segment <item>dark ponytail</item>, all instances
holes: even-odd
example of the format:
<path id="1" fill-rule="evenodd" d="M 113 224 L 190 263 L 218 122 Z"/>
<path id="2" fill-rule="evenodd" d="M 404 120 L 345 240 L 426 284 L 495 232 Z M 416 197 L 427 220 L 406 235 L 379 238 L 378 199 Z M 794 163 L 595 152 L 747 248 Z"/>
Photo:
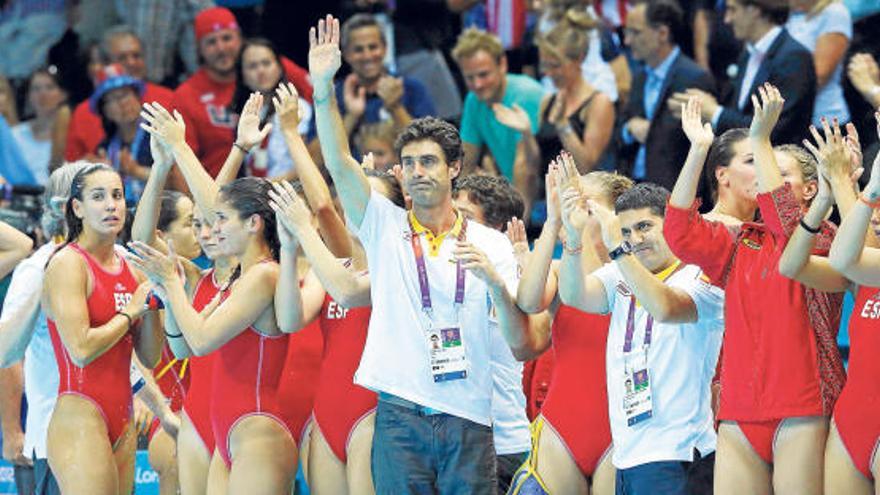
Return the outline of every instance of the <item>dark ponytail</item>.
<path id="1" fill-rule="evenodd" d="M 265 179 L 253 177 L 238 178 L 230 183 L 223 186 L 220 190 L 220 200 L 228 204 L 239 213 L 239 219 L 244 220 L 253 215 L 258 215 L 262 218 L 264 226 L 263 235 L 274 260 L 278 262 L 280 250 L 280 243 L 277 233 L 275 214 L 269 203 L 269 192 L 272 188 L 271 182 Z"/>

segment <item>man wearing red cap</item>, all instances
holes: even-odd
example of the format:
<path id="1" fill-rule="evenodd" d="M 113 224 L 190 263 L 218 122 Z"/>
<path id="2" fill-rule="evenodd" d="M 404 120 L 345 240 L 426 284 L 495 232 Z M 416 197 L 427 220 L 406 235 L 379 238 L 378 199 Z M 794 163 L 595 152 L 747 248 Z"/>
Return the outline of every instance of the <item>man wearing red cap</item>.
<path id="1" fill-rule="evenodd" d="M 142 42 L 132 30 L 125 26 L 118 26 L 108 30 L 104 35 L 100 47 L 103 58 L 110 64 L 120 64 L 128 75 L 141 81 L 145 81 L 147 68 L 144 62 Z M 65 151 L 65 160 L 74 161 L 92 153 L 105 138 L 100 118 L 89 106 L 89 101 L 88 98 L 75 107 L 69 129 Z M 164 106 L 171 104 L 173 93 L 170 89 L 146 81 L 144 85 L 143 101 L 149 102 L 156 101 Z"/>
<path id="2" fill-rule="evenodd" d="M 194 25 L 199 55 L 202 61 L 201 67 L 192 77 L 181 84 L 174 93 L 173 106 L 186 119 L 186 140 L 210 175 L 215 178 L 226 158 L 233 142 L 236 119 L 229 109 L 235 87 L 236 75 L 235 65 L 242 46 L 242 36 L 235 18 L 229 9 L 219 7 L 201 11 L 196 18 Z M 311 102 L 312 89 L 306 71 L 288 59 L 281 58 L 287 76 L 302 97 Z"/>

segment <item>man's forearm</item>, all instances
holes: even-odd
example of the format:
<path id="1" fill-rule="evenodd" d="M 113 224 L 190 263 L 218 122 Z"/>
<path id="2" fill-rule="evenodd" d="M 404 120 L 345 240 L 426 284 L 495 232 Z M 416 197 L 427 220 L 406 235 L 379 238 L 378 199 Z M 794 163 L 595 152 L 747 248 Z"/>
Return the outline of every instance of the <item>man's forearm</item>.
<path id="1" fill-rule="evenodd" d="M 22 364 L 18 363 L 8 368 L 0 369 L 0 425 L 5 436 L 9 435 L 13 432 L 21 432 L 21 408 L 23 392 L 23 385 L 24 381 Z"/>
<path id="2" fill-rule="evenodd" d="M 495 308 L 498 324 L 508 344 L 511 348 L 518 349 L 525 347 L 528 341 L 528 319 L 526 314 L 517 306 L 513 297 L 503 283 L 499 281 L 498 283 L 489 285 L 489 292 Z"/>

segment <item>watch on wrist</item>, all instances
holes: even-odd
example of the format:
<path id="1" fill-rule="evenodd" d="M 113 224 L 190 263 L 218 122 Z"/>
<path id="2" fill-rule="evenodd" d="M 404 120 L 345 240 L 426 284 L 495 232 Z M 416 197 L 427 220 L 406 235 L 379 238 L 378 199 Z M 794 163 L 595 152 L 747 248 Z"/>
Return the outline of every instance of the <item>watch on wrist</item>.
<path id="1" fill-rule="evenodd" d="M 632 245 L 627 241 L 623 241 L 618 247 L 614 249 L 609 252 L 609 258 L 613 261 L 619 258 L 624 255 L 628 255 L 632 254 Z"/>

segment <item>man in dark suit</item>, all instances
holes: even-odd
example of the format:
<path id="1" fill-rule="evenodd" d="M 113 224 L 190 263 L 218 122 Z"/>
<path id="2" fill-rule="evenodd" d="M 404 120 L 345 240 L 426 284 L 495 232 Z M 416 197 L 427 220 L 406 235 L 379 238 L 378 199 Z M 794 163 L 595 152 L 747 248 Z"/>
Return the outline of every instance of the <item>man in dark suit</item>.
<path id="1" fill-rule="evenodd" d="M 651 0 L 636 5 L 628 14 L 624 31 L 626 44 L 630 49 L 634 58 L 644 63 L 644 70 L 636 72 L 629 100 L 623 114 L 622 139 L 629 149 L 631 160 L 619 171 L 637 180 L 650 181 L 668 188 L 673 187 L 690 146 L 678 120 L 668 109 L 665 102 L 670 95 L 690 87 L 696 87 L 708 93 L 713 91 L 714 84 L 711 75 L 680 51 L 676 41 L 686 36 L 683 12 L 675 0 Z"/>
<path id="2" fill-rule="evenodd" d="M 717 135 L 731 128 L 749 127 L 753 112 L 751 96 L 755 94 L 760 86 L 768 82 L 778 88 L 786 102 L 778 123 L 771 137 L 774 144 L 799 143 L 807 136 L 816 94 L 816 77 L 811 53 L 791 37 L 783 26 L 788 16 L 788 0 L 727 0 L 725 22 L 732 26 L 735 36 L 746 43 L 746 48 L 739 60 L 732 90 L 720 106 L 714 97 L 695 88 L 672 96 L 668 106 L 678 108 L 692 95 L 698 95 L 702 101 L 703 119 L 711 121 Z"/>

